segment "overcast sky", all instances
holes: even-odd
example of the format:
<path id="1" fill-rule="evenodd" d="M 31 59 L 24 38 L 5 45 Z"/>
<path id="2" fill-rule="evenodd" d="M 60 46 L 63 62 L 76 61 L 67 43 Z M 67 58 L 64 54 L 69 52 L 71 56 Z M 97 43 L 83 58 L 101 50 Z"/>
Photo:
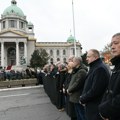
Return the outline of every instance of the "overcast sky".
<path id="1" fill-rule="evenodd" d="M 92 48 L 94 48 L 99 50 L 103 50 L 104 46 L 108 43 L 110 42 L 112 35 L 118 32 L 120 32 L 120 0 L 74 0 L 74 5 L 75 25 L 75 36 L 77 40 L 81 43 L 83 48 L 83 52 L 84 52 Z M 30 21 L 34 24 L 34 28 L 35 36 L 39 42 L 54 42 L 52 41 L 59 42 L 66 42 L 68 37 L 70 36 L 70 29 L 72 33 L 73 36 L 73 29 L 72 4 L 72 0 L 16 0 L 17 2 L 17 6 L 21 8 L 26 16 L 27 16 L 27 21 L 29 22 Z M 11 0 L 0 0 L 0 14 L 2 14 L 5 8 L 6 8 L 11 5 Z"/>

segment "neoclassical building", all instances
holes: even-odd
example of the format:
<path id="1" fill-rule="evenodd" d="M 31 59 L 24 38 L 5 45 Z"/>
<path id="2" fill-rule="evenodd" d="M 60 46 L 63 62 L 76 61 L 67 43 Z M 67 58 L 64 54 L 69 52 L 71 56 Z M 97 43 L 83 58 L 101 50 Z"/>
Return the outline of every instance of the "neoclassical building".
<path id="1" fill-rule="evenodd" d="M 5 9 L 1 15 L 0 24 L 0 66 L 5 67 L 10 65 L 19 66 L 23 65 L 22 61 L 25 60 L 24 66 L 25 64 L 26 66 L 30 64 L 31 55 L 32 55 L 35 49 L 39 49 L 42 48 L 46 50 L 50 56 L 50 60 L 47 62 L 56 62 L 60 60 L 60 61 L 65 62 L 68 58 L 70 55 L 74 55 L 74 38 L 71 34 L 68 38 L 66 42 L 37 42 L 34 36 L 34 25 L 30 22 L 28 22 L 24 13 L 17 5 L 17 1 L 16 0 L 12 0 L 11 3 L 11 5 Z M 82 52 L 81 51 L 81 44 L 78 42 L 76 42 L 76 48 L 77 56 L 80 56 Z"/>
<path id="2" fill-rule="evenodd" d="M 66 62 L 68 60 L 69 56 L 73 56 L 75 54 L 74 45 L 74 37 L 71 35 L 70 35 L 67 40 L 66 42 L 37 42 L 36 45 L 36 49 L 42 48 L 46 50 L 50 57 L 49 62 L 50 63 L 56 63 L 57 61 Z M 77 56 L 81 56 L 82 53 L 81 48 L 81 44 L 78 42 L 76 42 L 76 54 Z"/>

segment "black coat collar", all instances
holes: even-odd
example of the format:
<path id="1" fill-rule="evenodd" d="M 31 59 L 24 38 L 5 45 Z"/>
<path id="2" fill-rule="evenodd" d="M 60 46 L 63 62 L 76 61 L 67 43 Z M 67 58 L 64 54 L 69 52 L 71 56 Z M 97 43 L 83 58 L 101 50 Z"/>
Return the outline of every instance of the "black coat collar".
<path id="1" fill-rule="evenodd" d="M 120 56 L 117 56 L 111 59 L 112 66 L 113 65 L 115 65 L 115 68 L 113 69 L 117 69 L 115 70 L 120 69 Z"/>
<path id="2" fill-rule="evenodd" d="M 89 64 L 90 68 L 93 67 L 94 67 L 99 64 L 103 62 L 102 61 L 101 58 L 99 58 Z"/>

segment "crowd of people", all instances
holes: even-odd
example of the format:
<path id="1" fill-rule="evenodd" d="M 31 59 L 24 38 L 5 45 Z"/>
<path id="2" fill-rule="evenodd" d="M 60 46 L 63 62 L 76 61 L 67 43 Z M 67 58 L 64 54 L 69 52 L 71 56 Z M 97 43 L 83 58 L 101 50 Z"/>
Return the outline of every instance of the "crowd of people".
<path id="1" fill-rule="evenodd" d="M 87 57 L 86 59 L 89 66 L 90 67 L 88 67 L 84 65 L 81 57 L 71 56 L 69 58 L 67 62 L 66 63 L 62 63 L 59 61 L 58 63 L 44 66 L 43 70 L 42 70 L 38 72 L 27 68 L 26 70 L 22 71 L 8 70 L 10 71 L 1 70 L 0 74 L 1 78 L 0 79 L 8 80 L 19 79 L 35 77 L 38 79 L 38 84 L 42 84 L 45 86 L 44 78 L 48 76 L 50 76 L 48 80 L 47 79 L 48 82 L 50 78 L 55 78 L 55 87 L 54 85 L 57 95 L 57 107 L 60 112 L 65 111 L 70 116 L 71 120 L 120 120 L 120 33 L 116 33 L 118 34 L 113 35 L 111 42 L 111 53 L 112 57 L 111 62 L 114 67 L 110 72 L 110 69 L 105 64 L 101 58 L 100 59 L 100 54 L 98 50 L 94 49 L 91 49 L 87 51 Z"/>
<path id="2" fill-rule="evenodd" d="M 50 65 L 46 65 L 43 69 L 42 74 L 43 72 L 44 77 L 49 75 L 50 76 L 57 79 L 56 85 L 56 89 L 58 93 L 58 98 L 59 98 L 57 107 L 59 111 L 61 111 L 65 110 L 68 115 L 70 116 L 71 120 L 120 120 L 120 33 L 116 33 L 112 38 L 111 43 L 111 51 L 112 57 L 111 62 L 113 66 L 114 64 L 114 69 L 110 72 L 105 64 L 100 57 L 100 54 L 98 50 L 94 49 L 90 49 L 87 53 L 87 57 L 86 59 L 89 66 L 89 71 L 88 68 L 83 63 L 81 57 L 73 57 L 75 56 L 70 57 L 67 63 L 66 64 L 58 63 L 56 65 L 52 64 Z"/>
<path id="3" fill-rule="evenodd" d="M 0 81 L 4 81 L 17 80 L 31 78 L 36 78 L 37 76 L 37 72 L 34 70 L 28 67 L 29 68 L 23 69 L 9 69 L 9 70 L 5 68 L 3 70 L 1 67 L 0 72 Z"/>

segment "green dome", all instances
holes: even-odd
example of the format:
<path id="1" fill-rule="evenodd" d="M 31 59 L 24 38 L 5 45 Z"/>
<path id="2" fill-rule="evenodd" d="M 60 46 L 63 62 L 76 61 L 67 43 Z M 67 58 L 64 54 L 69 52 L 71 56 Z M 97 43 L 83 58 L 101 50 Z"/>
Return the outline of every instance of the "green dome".
<path id="1" fill-rule="evenodd" d="M 76 41 L 74 37 L 71 35 L 70 35 L 67 40 L 67 42 L 74 42 L 74 39 Z"/>
<path id="2" fill-rule="evenodd" d="M 17 15 L 21 17 L 24 17 L 24 14 L 22 10 L 18 7 L 17 6 L 16 4 L 18 3 L 14 0 L 11 1 L 11 6 L 8 7 L 4 10 L 3 15 L 8 15 L 13 14 Z"/>
<path id="3" fill-rule="evenodd" d="M 34 24 L 31 22 L 27 22 L 29 23 L 27 24 L 32 26 Z"/>

